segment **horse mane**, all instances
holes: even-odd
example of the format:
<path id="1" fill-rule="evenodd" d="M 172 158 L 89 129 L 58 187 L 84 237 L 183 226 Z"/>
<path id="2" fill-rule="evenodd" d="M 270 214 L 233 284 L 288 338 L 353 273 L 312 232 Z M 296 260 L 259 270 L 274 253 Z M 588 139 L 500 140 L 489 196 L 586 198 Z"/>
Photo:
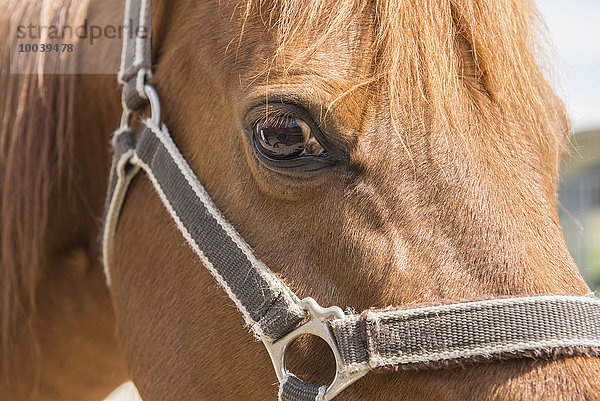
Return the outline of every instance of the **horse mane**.
<path id="1" fill-rule="evenodd" d="M 4 354 L 25 322 L 31 328 L 31 318 L 35 311 L 35 298 L 36 286 L 50 251 L 46 245 L 51 211 L 56 201 L 56 191 L 67 191 L 70 187 L 72 172 L 74 120 L 73 115 L 77 76 L 59 73 L 68 70 L 75 57 L 55 59 L 42 57 L 44 53 L 38 53 L 36 58 L 20 64 L 19 69 L 11 72 L 11 61 L 14 68 L 20 60 L 15 33 L 9 19 L 26 25 L 34 21 L 47 25 L 79 22 L 85 17 L 89 1 L 71 0 L 14 1 L 3 0 L 1 5 L 1 32 L 4 42 L 0 52 L 0 107 L 1 113 L 0 140 L 0 284 L 1 348 Z"/>

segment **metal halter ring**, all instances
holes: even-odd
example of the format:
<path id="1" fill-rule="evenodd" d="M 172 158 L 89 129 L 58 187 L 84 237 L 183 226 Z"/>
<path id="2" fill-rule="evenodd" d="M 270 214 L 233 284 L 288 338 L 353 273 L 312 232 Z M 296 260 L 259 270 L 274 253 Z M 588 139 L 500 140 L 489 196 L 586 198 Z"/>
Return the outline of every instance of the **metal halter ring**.
<path id="1" fill-rule="evenodd" d="M 146 94 L 150 104 L 151 112 L 151 120 L 156 126 L 160 126 L 161 122 L 161 112 L 160 101 L 157 93 L 153 86 L 147 84 L 143 86 Z"/>
<path id="2" fill-rule="evenodd" d="M 262 339 L 273 363 L 278 380 L 282 383 L 285 377 L 291 374 L 286 367 L 286 360 L 285 355 L 288 348 L 291 343 L 300 336 L 306 334 L 318 336 L 328 344 L 334 355 L 336 363 L 336 372 L 335 377 L 331 384 L 328 386 L 323 399 L 326 401 L 330 400 L 355 381 L 366 374 L 368 371 L 346 372 L 342 370 L 343 362 L 335 338 L 328 325 L 327 322 L 333 319 L 343 319 L 345 316 L 341 308 L 335 306 L 327 308 L 323 308 L 312 298 L 308 297 L 300 301 L 298 305 L 309 313 L 310 318 L 307 322 L 281 338 L 273 342 L 264 338 Z"/>
<path id="3" fill-rule="evenodd" d="M 157 93 L 153 86 L 145 83 L 144 88 L 145 94 L 149 102 L 151 111 L 151 120 L 156 126 L 160 126 L 161 122 L 161 110 L 160 101 Z M 129 121 L 133 113 L 124 108 L 121 119 L 120 128 L 129 127 Z"/>

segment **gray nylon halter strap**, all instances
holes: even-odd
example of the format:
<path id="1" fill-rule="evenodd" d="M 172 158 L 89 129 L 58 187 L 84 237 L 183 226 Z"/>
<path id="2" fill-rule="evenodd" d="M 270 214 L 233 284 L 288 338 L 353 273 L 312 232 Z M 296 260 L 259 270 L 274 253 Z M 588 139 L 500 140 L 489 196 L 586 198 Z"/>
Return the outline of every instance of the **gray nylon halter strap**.
<path id="1" fill-rule="evenodd" d="M 343 361 L 344 368 L 350 371 L 359 369 L 398 365 L 417 368 L 447 362 L 484 358 L 489 360 L 521 355 L 528 352 L 543 352 L 544 356 L 555 355 L 600 355 L 600 300 L 587 296 L 555 296 L 544 296 L 495 299 L 412 309 L 385 311 L 372 311 L 329 322 L 336 338 Z"/>
<path id="2" fill-rule="evenodd" d="M 121 57 L 121 66 L 118 75 L 118 81 L 123 87 L 122 106 L 127 113 L 138 110 L 146 104 L 148 100 L 144 90 L 144 84 L 152 77 L 151 26 L 151 0 L 125 0 L 124 25 L 128 29 L 123 36 L 123 45 Z"/>
<path id="3" fill-rule="evenodd" d="M 108 190 L 103 238 L 103 253 L 105 272 L 110 286 L 110 262 L 113 242 L 121 211 L 131 181 L 140 170 L 144 171 L 185 240 L 239 309 L 246 322 L 263 341 L 273 361 L 280 384 L 279 399 L 283 401 L 329 400 L 350 384 L 372 369 L 388 366 L 405 367 L 428 367 L 467 360 L 474 361 L 501 359 L 526 355 L 540 356 L 600 356 L 600 300 L 593 297 L 556 295 L 497 299 L 402 310 L 365 311 L 360 315 L 346 315 L 337 307 L 322 309 L 311 299 L 300 300 L 274 273 L 258 260 L 248 245 L 216 207 L 173 141 L 166 126 L 160 122 L 158 98 L 153 89 L 146 85 L 151 73 L 150 0 L 126 0 L 125 25 L 135 32 L 144 27 L 146 35 L 125 35 L 119 81 L 123 86 L 124 118 L 113 139 L 114 156 Z M 336 358 L 337 368 L 335 381 L 328 387 L 306 383 L 286 370 L 284 356 L 288 345 L 299 335 L 307 333 L 320 336 L 330 345 Z M 131 114 L 148 104 L 152 104 L 153 119 L 144 120 L 145 126 L 137 142 L 128 123 Z"/>
<path id="4" fill-rule="evenodd" d="M 117 169 L 112 176 L 122 177 L 120 184 L 115 184 L 113 191 L 117 194 L 125 193 L 130 180 L 129 172 L 137 171 L 136 166 L 141 167 L 146 173 L 178 228 L 192 249 L 234 302 L 246 321 L 257 335 L 277 339 L 296 327 L 306 317 L 306 312 L 297 306 L 299 300 L 291 290 L 261 262 L 256 257 L 248 245 L 220 213 L 173 142 L 165 126 L 159 127 L 146 120 L 146 126 L 135 148 L 131 130 L 119 131 L 115 141 L 119 145 L 115 152 Z M 112 227 L 107 233 L 112 239 L 116 227 Z M 115 216 L 120 212 L 115 209 L 106 215 Z M 110 256 L 106 255 L 104 266 L 108 266 Z M 115 201 L 115 208 L 120 208 L 121 201 Z M 107 236 L 106 243 L 112 242 Z M 122 145 L 131 145 L 129 149 Z M 112 217 L 106 220 L 113 221 Z"/>

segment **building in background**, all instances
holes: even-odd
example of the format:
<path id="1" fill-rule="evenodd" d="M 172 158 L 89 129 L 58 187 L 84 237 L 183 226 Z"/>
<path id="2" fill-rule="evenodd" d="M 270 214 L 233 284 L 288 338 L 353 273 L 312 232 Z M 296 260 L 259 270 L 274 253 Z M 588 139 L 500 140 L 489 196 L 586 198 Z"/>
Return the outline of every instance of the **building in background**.
<path id="1" fill-rule="evenodd" d="M 565 156 L 562 164 L 558 192 L 558 212 L 563 231 L 569 250 L 585 279 L 596 292 L 600 291 L 600 129 L 580 132 L 571 136 L 570 155 Z"/>
<path id="2" fill-rule="evenodd" d="M 566 104 L 572 124 L 574 133 L 571 137 L 571 155 L 563 157 L 558 193 L 558 211 L 565 238 L 570 252 L 585 278 L 593 289 L 600 295 L 600 96 L 600 23 L 600 0 L 535 0 L 547 25 L 551 42 L 551 54 L 554 64 L 549 77 Z"/>

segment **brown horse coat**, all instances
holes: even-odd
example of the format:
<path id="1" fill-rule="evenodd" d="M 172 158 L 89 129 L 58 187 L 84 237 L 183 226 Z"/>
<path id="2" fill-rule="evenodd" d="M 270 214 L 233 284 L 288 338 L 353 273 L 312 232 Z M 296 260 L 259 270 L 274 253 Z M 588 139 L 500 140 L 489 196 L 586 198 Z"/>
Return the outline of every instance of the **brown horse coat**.
<path id="1" fill-rule="evenodd" d="M 545 80 L 536 9 L 530 2 L 467 0 L 408 2 L 359 0 L 190 1 L 154 2 L 155 84 L 161 97 L 164 118 L 180 149 L 220 209 L 264 261 L 301 296 L 312 296 L 321 304 L 359 309 L 518 294 L 585 294 L 589 292 L 566 249 L 555 210 L 557 167 L 568 129 L 563 106 Z M 118 22 L 122 5 L 116 1 L 22 1 L 9 6 L 2 0 L 2 20 L 0 172 L 0 286 L 2 322 L 2 378 L 0 392 L 10 399 L 98 399 L 131 376 L 146 401 L 168 399 L 264 400 L 276 398 L 275 376 L 262 344 L 253 341 L 234 307 L 183 241 L 145 176 L 136 177 L 125 204 L 114 248 L 111 294 L 105 287 L 98 258 L 98 236 L 109 166 L 108 141 L 120 118 L 119 92 L 113 75 L 47 75 L 45 62 L 29 66 L 31 75 L 10 75 L 11 26 L 6 19 L 23 20 L 41 13 L 47 21 L 80 21 L 97 16 Z M 600 399 L 600 361 L 589 357 L 553 360 L 528 359 L 436 370 L 373 373 L 341 394 L 339 400 L 479 400 Z M 245 133 L 259 117 L 251 111 L 263 103 L 291 105 L 306 112 L 326 137 L 348 156 L 336 169 L 309 174 L 268 167 L 256 154 Z M 332 362 L 322 345 L 304 340 L 290 354 L 292 370 L 315 383 L 327 381 Z M 115 58 L 114 40 L 93 48 L 80 44 L 82 55 L 58 66 L 68 71 L 69 63 L 107 63 Z"/>

